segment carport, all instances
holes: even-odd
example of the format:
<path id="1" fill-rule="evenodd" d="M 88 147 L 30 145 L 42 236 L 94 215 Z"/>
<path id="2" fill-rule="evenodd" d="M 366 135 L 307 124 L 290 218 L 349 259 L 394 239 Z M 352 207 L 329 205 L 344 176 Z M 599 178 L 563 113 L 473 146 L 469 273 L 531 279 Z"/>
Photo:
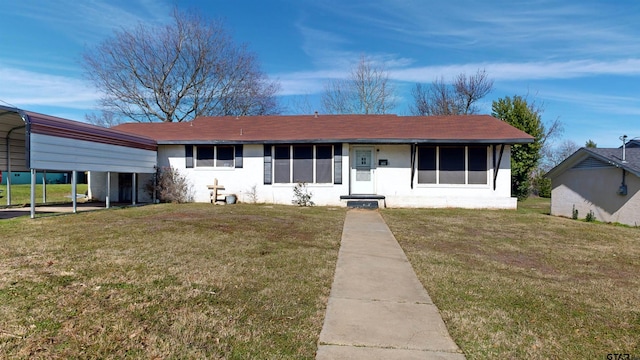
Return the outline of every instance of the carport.
<path id="1" fill-rule="evenodd" d="M 73 212 L 76 212 L 77 200 L 76 188 L 78 171 L 106 172 L 106 207 L 110 204 L 109 195 L 111 191 L 110 173 L 131 174 L 132 182 L 132 203 L 136 203 L 136 174 L 152 174 L 156 172 L 157 158 L 157 144 L 153 139 L 79 122 L 13 108 L 0 105 L 0 168 L 7 178 L 7 205 L 11 205 L 11 172 L 31 172 L 31 189 L 30 196 L 31 218 L 35 218 L 35 207 L 36 171 L 60 171 L 71 172 Z"/>

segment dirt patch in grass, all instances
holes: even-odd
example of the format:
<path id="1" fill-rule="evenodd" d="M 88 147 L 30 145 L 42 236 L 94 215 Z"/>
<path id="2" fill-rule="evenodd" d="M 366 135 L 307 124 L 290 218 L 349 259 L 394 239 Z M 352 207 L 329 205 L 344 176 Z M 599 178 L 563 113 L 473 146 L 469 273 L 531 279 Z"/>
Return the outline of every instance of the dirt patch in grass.
<path id="1" fill-rule="evenodd" d="M 588 223 L 545 215 L 546 207 L 542 200 L 536 200 L 531 209 L 526 205 L 518 211 L 457 210 L 414 210 L 388 209 L 381 212 L 403 248 L 422 282 L 441 312 L 451 334 L 469 359 L 502 358 L 605 358 L 608 353 L 627 353 L 640 357 L 640 276 L 640 229 Z"/>
<path id="2" fill-rule="evenodd" d="M 104 211 L 49 218 L 3 220 L 0 224 L 0 237 L 4 245 L 0 248 L 0 358 L 219 358 L 234 359 L 291 358 L 313 358 L 333 277 L 344 216 L 344 209 L 313 208 L 303 212 L 294 207 L 249 205 L 217 206 L 207 204 L 163 205 Z"/>

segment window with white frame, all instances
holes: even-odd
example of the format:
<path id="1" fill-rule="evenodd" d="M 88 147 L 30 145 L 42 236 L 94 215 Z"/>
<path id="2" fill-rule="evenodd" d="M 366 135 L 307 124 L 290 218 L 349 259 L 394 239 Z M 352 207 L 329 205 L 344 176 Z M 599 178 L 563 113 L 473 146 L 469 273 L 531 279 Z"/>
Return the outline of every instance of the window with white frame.
<path id="1" fill-rule="evenodd" d="M 224 145 L 225 146 L 207 145 L 196 145 L 196 158 L 195 167 L 209 167 L 230 168 L 234 168 L 234 146 L 230 146 Z"/>
<path id="2" fill-rule="evenodd" d="M 273 146 L 273 179 L 274 183 L 296 183 L 300 182 L 311 183 L 333 183 L 333 145 L 308 145 L 277 145 Z"/>
<path id="3" fill-rule="evenodd" d="M 479 185 L 488 183 L 488 165 L 487 146 L 477 145 L 472 146 L 418 146 L 418 157 L 417 165 L 418 177 L 418 184 L 472 184 Z"/>

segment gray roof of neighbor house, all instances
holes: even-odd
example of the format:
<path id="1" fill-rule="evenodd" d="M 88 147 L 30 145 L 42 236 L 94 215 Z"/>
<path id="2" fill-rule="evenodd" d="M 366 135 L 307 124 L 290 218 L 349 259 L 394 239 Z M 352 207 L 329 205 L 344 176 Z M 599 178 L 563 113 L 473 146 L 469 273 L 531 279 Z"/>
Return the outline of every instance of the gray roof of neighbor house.
<path id="1" fill-rule="evenodd" d="M 554 177 L 565 171 L 573 166 L 586 159 L 592 157 L 608 164 L 625 170 L 639 177 L 640 177 L 640 148 L 633 147 L 631 148 L 626 148 L 624 152 L 624 162 L 623 159 L 623 148 L 581 148 L 558 165 L 549 171 L 545 176 L 550 177 Z"/>
<path id="2" fill-rule="evenodd" d="M 233 117 L 200 117 L 190 122 L 170 123 L 129 123 L 118 125 L 114 129 L 153 138 L 160 144 L 219 143 L 289 143 L 322 142 L 379 143 L 455 143 L 520 144 L 533 142 L 533 137 L 501 120 L 488 115 L 432 116 L 400 116 L 389 114 L 387 115 L 286 115 Z"/>

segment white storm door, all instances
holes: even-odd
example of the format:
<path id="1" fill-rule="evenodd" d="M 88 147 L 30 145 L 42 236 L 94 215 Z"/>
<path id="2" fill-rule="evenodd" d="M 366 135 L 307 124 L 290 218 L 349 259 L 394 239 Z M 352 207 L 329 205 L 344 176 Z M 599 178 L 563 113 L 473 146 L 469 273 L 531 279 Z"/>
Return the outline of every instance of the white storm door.
<path id="1" fill-rule="evenodd" d="M 354 150 L 351 171 L 351 194 L 374 194 L 374 172 L 373 159 L 374 155 L 373 148 L 355 148 Z"/>

